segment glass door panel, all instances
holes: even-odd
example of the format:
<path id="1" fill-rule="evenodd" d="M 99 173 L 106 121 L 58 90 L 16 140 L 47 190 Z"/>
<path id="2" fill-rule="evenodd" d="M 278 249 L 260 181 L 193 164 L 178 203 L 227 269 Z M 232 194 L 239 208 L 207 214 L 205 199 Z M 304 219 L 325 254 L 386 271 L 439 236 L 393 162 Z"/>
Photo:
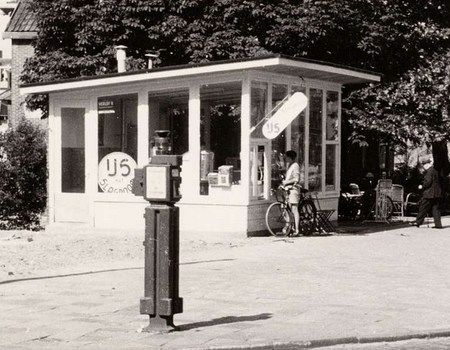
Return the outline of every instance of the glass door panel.
<path id="1" fill-rule="evenodd" d="M 87 108 L 79 107 L 61 107 L 59 113 L 56 117 L 56 121 L 61 120 L 55 124 L 60 126 L 55 129 L 56 144 L 55 175 L 54 183 L 55 187 L 54 198 L 54 218 L 55 222 L 89 223 L 90 217 L 90 202 L 89 195 L 86 194 L 86 169 L 85 130 L 85 116 Z"/>
<path id="2" fill-rule="evenodd" d="M 268 189 L 269 171 L 268 166 L 269 164 L 268 159 L 268 155 L 269 149 L 268 145 L 263 142 L 256 144 L 251 144 L 250 149 L 250 183 L 251 199 L 268 199 L 269 187 Z"/>
<path id="3" fill-rule="evenodd" d="M 85 193 L 85 135 L 84 118 L 85 110 L 82 108 L 62 108 L 61 113 L 61 175 L 61 192 L 66 193 Z"/>

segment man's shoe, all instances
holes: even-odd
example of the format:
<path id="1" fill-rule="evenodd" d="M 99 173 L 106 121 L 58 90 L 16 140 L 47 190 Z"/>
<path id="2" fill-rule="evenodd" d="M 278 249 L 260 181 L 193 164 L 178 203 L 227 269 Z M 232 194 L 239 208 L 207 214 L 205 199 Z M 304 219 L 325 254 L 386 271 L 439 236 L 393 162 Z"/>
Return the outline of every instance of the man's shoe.
<path id="1" fill-rule="evenodd" d="M 419 227 L 420 226 L 416 221 L 413 221 L 409 222 L 409 224 L 410 226 L 414 226 Z"/>
<path id="2" fill-rule="evenodd" d="M 435 226 L 431 228 L 437 229 L 441 229 L 444 227 L 440 226 Z"/>

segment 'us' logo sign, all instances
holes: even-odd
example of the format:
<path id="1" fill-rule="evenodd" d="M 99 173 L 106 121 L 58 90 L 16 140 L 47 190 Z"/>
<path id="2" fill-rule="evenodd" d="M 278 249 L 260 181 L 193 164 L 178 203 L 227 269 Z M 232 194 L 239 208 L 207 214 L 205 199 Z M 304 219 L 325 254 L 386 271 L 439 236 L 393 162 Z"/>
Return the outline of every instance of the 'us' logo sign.
<path id="1" fill-rule="evenodd" d="M 273 139 L 279 135 L 307 106 L 308 101 L 307 96 L 300 92 L 296 92 L 291 96 L 263 126 L 262 131 L 264 136 L 269 139 Z"/>

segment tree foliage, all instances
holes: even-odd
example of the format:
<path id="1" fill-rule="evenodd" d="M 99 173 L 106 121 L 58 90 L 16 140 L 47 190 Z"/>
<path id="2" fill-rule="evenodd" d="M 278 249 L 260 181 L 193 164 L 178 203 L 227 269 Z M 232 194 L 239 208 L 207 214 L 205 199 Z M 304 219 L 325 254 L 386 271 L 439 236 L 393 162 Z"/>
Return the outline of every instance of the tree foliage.
<path id="1" fill-rule="evenodd" d="M 0 134 L 0 229 L 39 229 L 40 215 L 44 212 L 46 205 L 46 182 L 47 178 L 46 155 L 46 144 L 45 133 L 40 129 L 29 122 L 23 121 L 16 127 Z"/>
<path id="2" fill-rule="evenodd" d="M 110 73 L 116 70 L 114 46 L 127 45 L 128 69 L 145 69 L 145 50 L 159 51 L 160 55 L 157 65 L 173 65 L 233 58 L 253 57 L 269 53 L 278 53 L 327 61 L 384 73 L 384 81 L 381 85 L 360 90 L 348 98 L 349 118 L 357 130 L 372 130 L 397 140 L 413 139 L 418 142 L 426 132 L 428 139 L 446 137 L 446 115 L 442 106 L 446 98 L 445 65 L 449 56 L 445 53 L 450 46 L 450 1 L 443 0 L 209 0 L 29 0 L 38 22 L 40 30 L 35 45 L 36 54 L 25 63 L 22 79 L 25 83 L 49 81 L 57 79 Z M 45 97 L 35 96 L 28 100 L 30 108 L 45 107 Z M 441 94 L 439 98 L 429 96 L 436 93 Z M 434 87 L 436 78 L 441 82 Z"/>
<path id="3" fill-rule="evenodd" d="M 450 51 L 442 54 L 438 53 L 428 59 L 424 59 L 422 65 L 408 71 L 397 80 L 384 85 L 370 86 L 353 92 L 348 99 L 347 109 L 350 116 L 352 124 L 356 130 L 373 130 L 378 132 L 386 138 L 400 144 L 406 144 L 409 140 L 418 145 L 425 143 L 431 144 L 436 141 L 449 140 L 450 120 L 449 114 L 450 88 Z"/>

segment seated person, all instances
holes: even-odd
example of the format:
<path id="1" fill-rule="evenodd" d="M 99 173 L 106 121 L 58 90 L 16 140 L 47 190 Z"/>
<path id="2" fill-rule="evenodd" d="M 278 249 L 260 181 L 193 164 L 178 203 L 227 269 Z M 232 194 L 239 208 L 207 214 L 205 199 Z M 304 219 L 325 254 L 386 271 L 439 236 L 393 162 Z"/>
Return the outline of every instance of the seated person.
<path id="1" fill-rule="evenodd" d="M 363 179 L 362 189 L 364 193 L 361 198 L 362 207 L 361 210 L 361 218 L 366 219 L 370 215 L 372 208 L 376 201 L 376 186 L 373 173 L 368 172 L 364 180 Z"/>

